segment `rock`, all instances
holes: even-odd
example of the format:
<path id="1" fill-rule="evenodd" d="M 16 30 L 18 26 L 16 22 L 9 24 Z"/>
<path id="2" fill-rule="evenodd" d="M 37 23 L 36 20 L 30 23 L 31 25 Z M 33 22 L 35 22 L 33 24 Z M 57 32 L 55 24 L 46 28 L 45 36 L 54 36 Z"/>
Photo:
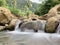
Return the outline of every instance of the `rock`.
<path id="1" fill-rule="evenodd" d="M 19 18 L 20 20 L 25 22 L 34 21 L 39 20 L 38 17 L 38 15 L 32 14 L 29 15 L 25 17 L 26 16 Z"/>
<path id="2" fill-rule="evenodd" d="M 39 16 L 34 14 L 30 14 L 28 17 L 29 20 L 31 21 L 40 20 L 38 18 Z"/>
<path id="3" fill-rule="evenodd" d="M 40 21 L 31 21 L 23 23 L 20 27 L 21 31 L 25 31 L 25 29 L 29 29 L 27 30 L 33 29 L 35 33 L 36 32 L 39 30 L 42 30 L 43 32 L 46 22 L 47 21 L 38 20 Z"/>
<path id="4" fill-rule="evenodd" d="M 2 31 L 7 27 L 4 26 L 0 26 L 0 31 Z"/>
<path id="5" fill-rule="evenodd" d="M 48 14 L 51 14 L 47 16 L 47 17 L 51 18 L 49 17 L 53 17 L 59 15 L 60 15 L 60 4 L 57 5 L 53 7 L 53 8 L 49 10 Z"/>
<path id="6" fill-rule="evenodd" d="M 58 13 L 60 10 L 60 4 L 57 5 L 50 9 L 48 13 L 55 14 L 60 14 Z"/>
<path id="7" fill-rule="evenodd" d="M 19 18 L 19 20 L 23 22 L 24 21 L 30 21 L 27 16 L 25 17 Z"/>
<path id="8" fill-rule="evenodd" d="M 38 17 L 40 20 L 47 20 L 47 14 L 43 15 Z"/>
<path id="9" fill-rule="evenodd" d="M 0 7 L 0 23 L 7 24 L 5 23 L 9 23 L 10 20 L 17 18 L 17 17 L 12 14 L 11 13 L 9 9 L 2 7 Z"/>
<path id="10" fill-rule="evenodd" d="M 43 20 L 47 20 L 52 17 L 56 16 L 56 14 L 52 13 L 54 14 L 48 13 L 42 16 L 39 16 L 39 19 Z"/>
<path id="11" fill-rule="evenodd" d="M 52 17 L 48 19 L 45 27 L 45 32 L 50 33 L 55 33 L 57 28 L 59 24 L 59 20 L 55 17 L 57 16 L 53 17 Z"/>
<path id="12" fill-rule="evenodd" d="M 57 18 L 59 23 L 59 24 L 56 30 L 56 33 L 60 33 L 60 15 L 58 15 L 54 17 Z"/>
<path id="13" fill-rule="evenodd" d="M 6 29 L 10 30 L 14 30 L 15 28 L 16 23 L 18 19 L 12 19 L 9 25 L 6 25 Z"/>
<path id="14" fill-rule="evenodd" d="M 44 15 L 39 17 L 39 19 L 43 20 L 47 20 L 52 17 L 59 15 L 60 15 L 60 4 L 57 5 L 50 9 L 48 13 Z"/>
<path id="15" fill-rule="evenodd" d="M 2 26 L 1 29 L 4 29 L 5 28 L 7 31 L 8 29 L 13 29 L 15 25 L 15 21 L 16 21 L 17 17 L 10 12 L 10 10 L 4 7 L 0 7 L 0 26 Z M 4 27 L 4 28 L 3 27 Z"/>
<path id="16" fill-rule="evenodd" d="M 56 33 L 59 33 L 60 35 L 60 22 L 56 30 Z"/>

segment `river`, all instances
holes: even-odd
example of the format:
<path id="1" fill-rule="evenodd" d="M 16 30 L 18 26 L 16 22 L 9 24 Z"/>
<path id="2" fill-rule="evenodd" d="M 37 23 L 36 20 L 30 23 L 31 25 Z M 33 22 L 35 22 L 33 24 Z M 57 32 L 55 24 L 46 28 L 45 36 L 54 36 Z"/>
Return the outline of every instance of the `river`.
<path id="1" fill-rule="evenodd" d="M 43 33 L 38 33 L 26 32 L 16 32 L 12 31 L 10 32 L 0 32 L 0 45 L 60 45 L 60 35 L 59 34 L 55 34 Z"/>
<path id="2" fill-rule="evenodd" d="M 60 45 L 60 34 L 55 33 L 53 34 L 45 33 L 43 29 L 43 31 L 39 30 L 36 34 L 33 30 L 27 30 L 27 29 L 23 32 L 21 32 L 19 28 L 18 27 L 18 26 L 20 22 L 17 21 L 17 23 L 14 31 L 12 31 L 0 32 L 0 45 Z M 44 24 L 43 27 L 46 25 L 43 23 Z"/>

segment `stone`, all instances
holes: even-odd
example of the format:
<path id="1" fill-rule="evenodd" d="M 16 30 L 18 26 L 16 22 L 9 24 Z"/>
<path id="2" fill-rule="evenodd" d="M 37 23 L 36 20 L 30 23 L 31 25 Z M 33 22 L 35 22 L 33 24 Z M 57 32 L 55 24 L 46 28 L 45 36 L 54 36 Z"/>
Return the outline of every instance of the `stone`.
<path id="1" fill-rule="evenodd" d="M 39 16 L 39 19 L 43 20 L 47 20 L 52 17 L 59 15 L 60 15 L 60 4 L 57 5 L 50 9 L 48 13 L 42 16 Z"/>
<path id="2" fill-rule="evenodd" d="M 2 31 L 7 27 L 4 26 L 0 26 L 0 31 Z"/>
<path id="3" fill-rule="evenodd" d="M 55 33 L 57 28 L 59 24 L 59 22 L 57 18 L 56 17 L 52 17 L 48 19 L 45 27 L 45 32 L 50 33 Z"/>
<path id="4" fill-rule="evenodd" d="M 60 34 L 60 22 L 56 30 L 56 33 Z"/>
<path id="5" fill-rule="evenodd" d="M 18 19 L 12 19 L 10 23 L 8 24 L 10 25 L 6 25 L 6 29 L 10 30 L 14 30 L 15 28 L 16 23 Z"/>
<path id="6" fill-rule="evenodd" d="M 38 16 L 39 18 L 39 16 L 34 14 L 30 14 L 29 16 L 28 14 L 28 19 L 31 21 L 39 20 Z"/>
<path id="7" fill-rule="evenodd" d="M 11 21 L 13 19 L 18 18 L 10 12 L 10 10 L 4 7 L 0 7 L 0 23 L 7 24 L 5 23 L 9 23 L 9 21 Z"/>

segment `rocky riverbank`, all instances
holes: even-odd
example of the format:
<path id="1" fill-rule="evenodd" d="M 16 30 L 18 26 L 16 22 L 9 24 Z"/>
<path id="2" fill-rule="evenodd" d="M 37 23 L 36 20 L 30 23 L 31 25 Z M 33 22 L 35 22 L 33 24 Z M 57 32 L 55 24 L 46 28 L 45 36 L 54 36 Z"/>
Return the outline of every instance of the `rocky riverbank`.
<path id="1" fill-rule="evenodd" d="M 14 15 L 10 12 L 10 10 L 7 9 L 8 8 L 0 7 L 0 31 L 2 31 L 2 30 L 10 30 L 10 31 L 14 30 L 16 25 L 17 20 L 20 20 L 21 22 L 22 26 L 25 22 L 28 27 L 28 22 L 30 24 L 30 22 L 32 22 L 31 27 L 34 24 L 33 28 L 35 26 L 36 27 L 37 24 L 37 29 L 39 27 L 38 24 L 36 23 L 36 25 L 34 24 L 34 21 L 38 22 L 37 21 L 40 21 L 41 23 L 38 23 L 40 24 L 43 23 L 44 24 L 43 22 L 46 21 L 46 23 L 45 23 L 45 28 L 44 28 L 45 32 L 47 32 L 47 33 L 55 33 L 56 32 L 60 22 L 60 4 L 55 6 L 55 7 L 53 7 L 52 9 L 50 9 L 50 11 L 48 13 L 42 16 L 38 16 L 39 15 L 31 14 L 26 17 L 18 17 Z M 60 29 L 58 29 L 59 31 Z M 45 20 L 43 21 L 43 20 Z M 40 25 L 42 27 L 42 26 Z M 36 30 L 38 30 L 36 29 Z M 27 22 L 27 23 L 26 22 Z M 21 25 L 20 25 L 21 26 Z M 35 28 L 34 28 L 35 29 Z M 40 30 L 40 29 L 39 30 Z"/>

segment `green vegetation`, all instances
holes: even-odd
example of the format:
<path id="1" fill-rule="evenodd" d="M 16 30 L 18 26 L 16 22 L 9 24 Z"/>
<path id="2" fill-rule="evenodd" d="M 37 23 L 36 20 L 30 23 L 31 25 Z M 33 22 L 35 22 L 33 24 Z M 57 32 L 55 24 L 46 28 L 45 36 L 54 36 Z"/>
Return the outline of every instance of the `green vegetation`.
<path id="1" fill-rule="evenodd" d="M 60 2 L 60 0 L 45 0 L 44 3 L 43 1 L 41 5 L 40 3 L 40 6 L 36 9 L 35 14 L 39 15 L 43 15 L 47 13 L 48 13 L 49 10 L 57 4 L 59 4 Z"/>
<path id="2" fill-rule="evenodd" d="M 16 0 L 0 0 L 0 6 L 8 8 L 13 14 L 19 16 L 19 15 L 26 16 L 30 14 L 31 13 L 33 12 L 28 8 L 30 8 L 32 4 L 31 4 L 30 0 L 26 0 L 27 4 L 25 5 L 24 6 L 23 10 L 19 8 L 18 9 L 17 2 Z"/>
<path id="3" fill-rule="evenodd" d="M 0 0 L 0 6 L 6 7 L 7 8 L 15 15 L 20 16 L 18 15 L 26 16 L 32 13 L 34 13 L 38 15 L 43 15 L 47 13 L 48 13 L 49 10 L 57 4 L 59 4 L 60 2 L 60 0 L 46 0 L 43 2 L 41 3 L 43 4 L 39 4 L 33 3 L 29 0 Z"/>
<path id="4" fill-rule="evenodd" d="M 6 0 L 0 0 L 0 6 L 7 6 Z"/>
<path id="5" fill-rule="evenodd" d="M 38 4 L 35 3 L 33 3 L 30 0 L 6 0 L 7 4 L 8 4 L 8 7 L 14 15 L 15 14 L 15 15 L 22 15 L 22 16 L 26 16 L 32 13 L 34 13 L 35 9 L 38 7 Z M 37 6 L 36 6 L 37 5 Z"/>

